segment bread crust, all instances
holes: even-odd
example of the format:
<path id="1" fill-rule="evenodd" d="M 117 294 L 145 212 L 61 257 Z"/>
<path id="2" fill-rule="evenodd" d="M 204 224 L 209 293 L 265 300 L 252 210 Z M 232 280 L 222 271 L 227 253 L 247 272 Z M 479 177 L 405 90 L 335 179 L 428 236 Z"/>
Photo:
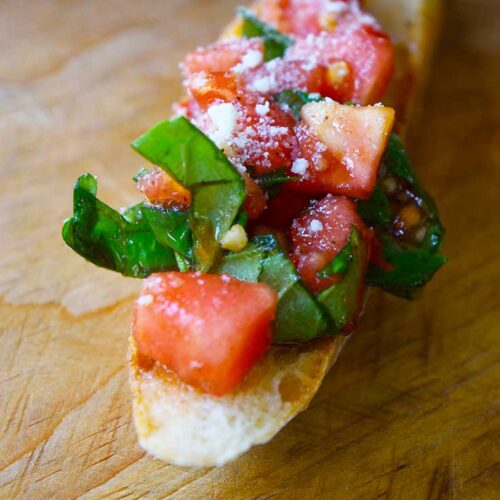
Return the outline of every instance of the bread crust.
<path id="1" fill-rule="evenodd" d="M 133 407 L 134 419 L 141 446 L 156 457 L 177 465 L 201 466 L 222 465 L 248 450 L 251 446 L 267 442 L 298 413 L 306 409 L 319 387 L 321 382 L 338 355 L 347 337 L 340 336 L 323 339 L 303 345 L 273 345 L 265 356 L 252 370 L 236 390 L 225 396 L 218 397 L 203 393 L 180 381 L 174 373 L 159 363 L 142 357 L 138 352 L 131 335 L 129 347 L 130 381 L 133 394 Z"/>
<path id="2" fill-rule="evenodd" d="M 322 339 L 303 345 L 284 346 L 273 345 L 265 356 L 251 371 L 237 390 L 223 397 L 217 397 L 202 393 L 180 381 L 175 374 L 157 362 L 144 358 L 138 353 L 132 335 L 129 342 L 130 382 L 133 394 L 133 415 L 139 441 L 142 447 L 155 457 L 177 465 L 190 466 L 203 466 L 222 465 L 242 454 L 252 446 L 269 441 L 296 415 L 307 408 L 329 369 L 333 365 L 348 337 L 338 336 Z M 388 33 L 394 38 L 398 55 L 395 81 L 388 98 L 400 117 L 399 131 L 404 133 L 410 114 L 414 113 L 416 97 L 426 74 L 431 51 L 436 36 L 441 0 L 402 0 L 395 10 L 393 0 L 367 0 L 365 5 L 376 17 Z M 238 35 L 239 25 L 234 20 L 223 33 L 222 39 Z"/>

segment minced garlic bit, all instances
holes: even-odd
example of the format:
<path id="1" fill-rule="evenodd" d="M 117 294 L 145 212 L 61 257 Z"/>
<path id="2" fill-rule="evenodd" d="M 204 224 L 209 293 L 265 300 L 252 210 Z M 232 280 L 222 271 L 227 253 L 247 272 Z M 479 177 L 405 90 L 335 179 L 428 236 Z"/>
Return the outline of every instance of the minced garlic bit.
<path id="1" fill-rule="evenodd" d="M 321 28 L 327 31 L 333 31 L 335 28 L 337 23 L 335 14 L 331 12 L 325 12 L 320 15 L 319 21 Z"/>
<path id="2" fill-rule="evenodd" d="M 224 235 L 221 240 L 221 244 L 222 248 L 235 252 L 241 251 L 245 248 L 248 243 L 248 238 L 245 229 L 239 224 L 234 224 Z"/>
<path id="3" fill-rule="evenodd" d="M 291 168 L 291 172 L 302 176 L 305 174 L 308 168 L 309 164 L 307 160 L 303 158 L 297 158 L 293 163 Z"/>
<path id="4" fill-rule="evenodd" d="M 390 176 L 389 176 L 383 180 L 382 183 L 383 190 L 388 194 L 391 194 L 395 192 L 397 188 L 397 183 L 394 177 Z"/>
<path id="5" fill-rule="evenodd" d="M 424 239 L 427 233 L 427 228 L 424 226 L 420 228 L 415 232 L 415 237 L 416 241 L 420 243 L 423 242 Z"/>
<path id="6" fill-rule="evenodd" d="M 320 220 L 314 219 L 310 222 L 309 228 L 311 232 L 318 232 L 322 230 L 323 229 L 323 225 Z"/>
<path id="7" fill-rule="evenodd" d="M 337 85 L 341 84 L 348 75 L 350 71 L 349 65 L 344 61 L 338 61 L 329 66 L 327 73 L 327 79 L 331 85 Z"/>

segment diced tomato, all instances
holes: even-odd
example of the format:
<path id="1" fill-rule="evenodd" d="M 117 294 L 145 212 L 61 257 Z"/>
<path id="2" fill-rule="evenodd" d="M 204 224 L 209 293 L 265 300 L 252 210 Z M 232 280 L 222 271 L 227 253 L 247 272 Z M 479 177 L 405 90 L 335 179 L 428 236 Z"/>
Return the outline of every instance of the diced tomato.
<path id="1" fill-rule="evenodd" d="M 294 45 L 286 55 L 286 59 L 314 62 L 318 65 L 328 68 L 335 62 L 343 61 L 348 64 L 350 71 L 341 89 L 337 88 L 338 83 L 334 83 L 322 91 L 322 95 L 326 95 L 342 102 L 349 100 L 364 104 L 373 103 L 381 99 L 386 89 L 393 71 L 393 49 L 390 40 L 371 16 L 363 12 L 359 7 L 359 2 L 352 0 L 337 1 L 334 9 L 328 8 L 327 2 L 320 0 L 261 0 L 256 7 L 257 14 L 265 21 L 275 25 L 282 31 L 297 37 Z M 299 88 L 297 85 L 289 88 Z"/>
<path id="2" fill-rule="evenodd" d="M 247 213 L 249 220 L 256 220 L 261 214 L 264 210 L 266 206 L 267 201 L 264 193 L 260 186 L 251 178 L 248 174 L 244 173 L 243 176 L 246 185 L 247 195 L 244 207 Z"/>
<path id="3" fill-rule="evenodd" d="M 295 120 L 291 114 L 284 111 L 271 99 L 267 99 L 251 92 L 247 92 L 241 96 L 238 106 L 239 112 L 239 131 L 231 144 L 235 154 L 242 164 L 253 168 L 253 173 L 257 176 L 263 175 L 280 168 L 288 168 L 291 164 L 291 153 L 296 147 L 296 140 L 293 128 Z"/>
<path id="4" fill-rule="evenodd" d="M 329 91 L 326 79 L 326 67 L 315 64 L 311 64 L 311 59 L 305 55 L 303 59 L 290 59 L 286 57 L 282 59 L 275 59 L 266 64 L 255 69 L 248 70 L 243 73 L 247 86 L 267 95 L 275 94 L 284 90 L 292 89 L 305 91 L 311 93 L 322 93 L 322 95 L 330 96 L 321 92 L 325 90 Z"/>
<path id="5" fill-rule="evenodd" d="M 374 189 L 381 158 L 385 150 L 394 119 L 394 109 L 381 106 L 364 107 L 341 105 L 332 101 L 309 103 L 302 108 L 303 121 L 306 127 L 297 129 L 298 141 L 300 153 L 308 161 L 309 167 L 301 182 L 295 184 L 298 189 L 315 194 L 335 193 L 363 199 L 368 198 Z"/>
<path id="6" fill-rule="evenodd" d="M 238 87 L 236 79 L 234 75 L 230 73 L 196 73 L 187 83 L 187 89 L 189 94 L 195 99 L 197 103 L 202 109 L 206 109 L 215 101 L 233 102 L 237 99 L 238 91 Z"/>
<path id="7" fill-rule="evenodd" d="M 290 33 L 290 27 L 285 15 L 285 11 L 290 4 L 290 0 L 260 0 L 254 4 L 255 11 L 258 18 L 282 31 L 282 32 Z"/>
<path id="8" fill-rule="evenodd" d="M 393 50 L 392 45 L 388 37 L 372 25 L 359 24 L 347 29 L 336 29 L 332 33 L 324 32 L 315 37 L 298 39 L 287 54 L 287 58 L 303 60 L 309 58 L 328 68 L 333 64 L 344 60 L 347 64 L 353 80 L 351 94 L 342 95 L 343 99 L 365 104 L 375 103 L 383 97 L 393 72 Z"/>
<path id="9" fill-rule="evenodd" d="M 286 185 L 283 185 L 279 194 L 274 198 L 268 201 L 266 210 L 264 212 L 262 218 L 262 222 L 267 225 L 282 230 L 288 230 L 292 219 L 309 204 L 309 196 L 290 189 Z"/>
<path id="10" fill-rule="evenodd" d="M 259 0 L 255 6 L 256 13 L 262 20 L 277 27 L 280 31 L 298 36 L 305 36 L 309 33 L 318 33 L 321 29 L 319 18 L 325 3 L 324 0 Z"/>
<path id="11" fill-rule="evenodd" d="M 252 51 L 263 52 L 263 44 L 261 38 L 254 38 L 248 39 L 242 38 L 228 41 L 219 42 L 206 47 L 202 47 L 187 56 L 184 62 L 183 67 L 186 76 L 190 76 L 196 73 L 201 72 L 211 73 L 216 72 L 225 72 L 229 71 L 242 62 L 245 55 Z"/>
<path id="12" fill-rule="evenodd" d="M 340 276 L 331 276 L 323 278 L 318 277 L 317 273 L 323 269 L 344 247 L 348 242 L 351 229 L 353 225 L 359 229 L 365 240 L 369 241 L 371 237 L 371 232 L 364 224 L 356 212 L 356 206 L 353 201 L 343 197 L 328 195 L 321 200 L 314 203 L 311 207 L 296 218 L 291 227 L 292 249 L 292 258 L 302 278 L 312 291 L 318 292 L 330 286 L 339 280 Z"/>
<path id="13" fill-rule="evenodd" d="M 191 199 L 191 193 L 165 172 L 158 167 L 154 167 L 154 169 L 140 178 L 137 183 L 137 189 L 144 194 L 149 201 L 154 204 L 161 204 L 165 206 L 174 205 L 180 206 L 186 208 L 190 205 Z"/>
<path id="14" fill-rule="evenodd" d="M 226 394 L 237 386 L 255 363 L 264 355 L 270 344 L 270 323 L 274 318 L 277 300 L 277 294 L 265 284 L 242 282 L 226 275 L 210 275 L 199 273 L 185 273 L 171 272 L 152 275 L 144 281 L 143 290 L 135 303 L 133 333 L 139 352 L 162 363 L 175 372 L 181 380 L 203 391 L 219 396 Z"/>

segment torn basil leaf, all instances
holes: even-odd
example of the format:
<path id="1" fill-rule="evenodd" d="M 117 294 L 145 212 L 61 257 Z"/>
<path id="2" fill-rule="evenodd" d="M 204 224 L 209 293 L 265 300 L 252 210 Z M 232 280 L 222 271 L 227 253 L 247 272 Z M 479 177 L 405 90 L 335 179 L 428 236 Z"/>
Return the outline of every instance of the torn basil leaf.
<path id="1" fill-rule="evenodd" d="M 279 298 L 277 306 L 276 318 L 273 324 L 273 342 L 306 341 L 326 333 L 326 323 L 321 308 L 316 302 L 314 297 L 303 285 L 293 264 L 281 249 L 274 236 L 270 235 L 255 236 L 245 250 L 238 253 L 229 253 L 223 258 L 222 263 L 217 272 L 230 274 L 239 279 L 254 282 L 260 281 L 270 285 L 277 293 Z"/>
<path id="2" fill-rule="evenodd" d="M 351 242 L 351 236 L 348 241 L 344 247 L 322 270 L 317 273 L 320 278 L 325 278 L 330 276 L 339 275 L 343 275 L 346 273 L 353 258 L 353 252 Z"/>
<path id="3" fill-rule="evenodd" d="M 236 253 L 230 252 L 223 258 L 220 266 L 217 271 L 218 274 L 229 274 L 240 280 L 250 282 L 258 282 L 261 273 L 263 261 L 267 253 L 266 249 L 254 239 L 254 241 L 250 242 L 244 250 Z"/>
<path id="4" fill-rule="evenodd" d="M 351 231 L 348 245 L 350 250 L 350 259 L 345 272 L 341 280 L 337 283 L 319 293 L 316 298 L 319 303 L 323 306 L 324 310 L 327 314 L 332 331 L 340 332 L 352 330 L 355 325 L 359 312 L 361 304 L 362 293 L 367 249 L 366 245 L 359 231 L 354 226 Z"/>
<path id="5" fill-rule="evenodd" d="M 270 255 L 265 259 L 260 280 L 275 289 L 279 297 L 274 325 L 273 341 L 279 342 L 300 341 L 304 342 L 326 333 L 335 333 L 326 331 L 327 324 L 323 314 L 314 297 L 303 285 L 293 264 L 281 250 Z"/>
<path id="6" fill-rule="evenodd" d="M 371 286 L 377 286 L 397 295 L 406 298 L 409 296 L 408 289 L 419 288 L 425 285 L 434 275 L 447 259 L 439 254 L 416 248 L 402 244 L 389 235 L 381 235 L 380 239 L 382 244 L 383 256 L 386 262 L 393 268 L 389 270 L 378 267 L 371 267 L 368 272 L 367 277 L 367 283 Z"/>
<path id="7" fill-rule="evenodd" d="M 388 266 L 384 268 L 372 265 L 367 274 L 367 285 L 380 287 L 391 293 L 404 298 L 412 298 L 417 290 L 426 284 L 447 259 L 438 253 L 444 232 L 435 202 L 416 177 L 401 141 L 397 135 L 391 134 L 386 152 L 383 158 L 376 187 L 370 199 L 358 201 L 358 211 L 363 220 L 374 228 L 382 245 L 382 255 Z M 404 222 L 404 211 L 414 213 L 419 222 L 413 227 L 407 227 Z"/>
<path id="8" fill-rule="evenodd" d="M 318 94 L 311 94 L 303 91 L 286 89 L 273 96 L 274 99 L 280 106 L 289 108 L 297 120 L 301 118 L 301 110 L 304 105 L 310 102 L 318 102 L 324 100 L 324 98 Z"/>
<path id="9" fill-rule="evenodd" d="M 283 56 L 285 52 L 293 43 L 293 39 L 270 25 L 262 21 L 250 10 L 245 8 L 239 8 L 238 13 L 243 19 L 242 28 L 243 36 L 247 38 L 253 38 L 257 37 L 262 38 L 264 46 L 264 60 L 267 61 Z"/>
<path id="10" fill-rule="evenodd" d="M 192 234 L 189 226 L 188 215 L 187 211 L 174 208 L 165 208 L 148 205 L 142 205 L 141 212 L 149 224 L 157 240 L 165 246 L 171 247 L 174 251 L 189 261 L 192 259 Z"/>
<path id="11" fill-rule="evenodd" d="M 286 175 L 286 172 L 284 168 L 279 168 L 268 174 L 263 175 L 253 178 L 256 182 L 271 199 L 276 197 L 279 193 L 282 184 L 289 182 L 296 181 L 300 180 L 300 178 Z"/>
<path id="12" fill-rule="evenodd" d="M 63 238 L 67 245 L 83 257 L 98 266 L 119 272 L 125 276 L 143 278 L 155 272 L 166 271 L 177 269 L 174 253 L 171 249 L 162 245 L 156 238 L 151 228 L 141 215 L 140 210 L 140 205 L 136 205 L 122 215 L 96 198 L 97 190 L 97 182 L 95 177 L 90 174 L 85 174 L 78 178 L 74 188 L 73 208 L 74 212 L 73 216 L 65 221 L 62 231 Z"/>
<path id="13" fill-rule="evenodd" d="M 160 167 L 191 192 L 192 200 L 189 215 L 189 220 L 194 242 L 194 255 L 198 268 L 203 271 L 208 271 L 216 261 L 220 254 L 219 241 L 232 225 L 246 197 L 246 191 L 243 178 L 227 158 L 212 141 L 184 117 L 179 117 L 172 120 L 161 122 L 133 142 L 133 148 L 152 163 Z"/>
<path id="14" fill-rule="evenodd" d="M 370 225 L 381 225 L 385 226 L 390 225 L 394 218 L 394 214 L 387 197 L 384 193 L 379 182 L 376 186 L 371 196 L 368 200 L 360 200 L 358 203 L 358 213 L 363 220 L 365 222 Z"/>

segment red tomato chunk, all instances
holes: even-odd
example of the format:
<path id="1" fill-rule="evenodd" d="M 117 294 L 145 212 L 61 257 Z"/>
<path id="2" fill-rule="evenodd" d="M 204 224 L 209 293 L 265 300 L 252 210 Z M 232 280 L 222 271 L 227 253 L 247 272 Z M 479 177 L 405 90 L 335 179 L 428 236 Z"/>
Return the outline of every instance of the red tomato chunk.
<path id="1" fill-rule="evenodd" d="M 277 294 L 265 284 L 242 282 L 226 275 L 210 275 L 199 273 L 168 272 L 153 275 L 144 281 L 143 289 L 135 304 L 133 333 L 139 352 L 162 363 L 174 371 L 181 380 L 203 391 L 218 396 L 226 394 L 237 386 L 255 363 L 265 354 L 271 342 L 270 323 L 274 318 L 277 300 Z"/>
<path id="2" fill-rule="evenodd" d="M 329 195 L 316 203 L 308 210 L 295 219 L 291 228 L 291 234 L 293 247 L 292 258 L 301 277 L 311 290 L 318 292 L 330 286 L 339 280 L 339 276 L 331 276 L 324 278 L 318 277 L 317 273 L 323 269 L 344 247 L 348 242 L 349 236 L 353 225 L 359 229 L 366 240 L 370 240 L 370 231 L 363 223 L 357 213 L 354 202 L 344 197 Z"/>

